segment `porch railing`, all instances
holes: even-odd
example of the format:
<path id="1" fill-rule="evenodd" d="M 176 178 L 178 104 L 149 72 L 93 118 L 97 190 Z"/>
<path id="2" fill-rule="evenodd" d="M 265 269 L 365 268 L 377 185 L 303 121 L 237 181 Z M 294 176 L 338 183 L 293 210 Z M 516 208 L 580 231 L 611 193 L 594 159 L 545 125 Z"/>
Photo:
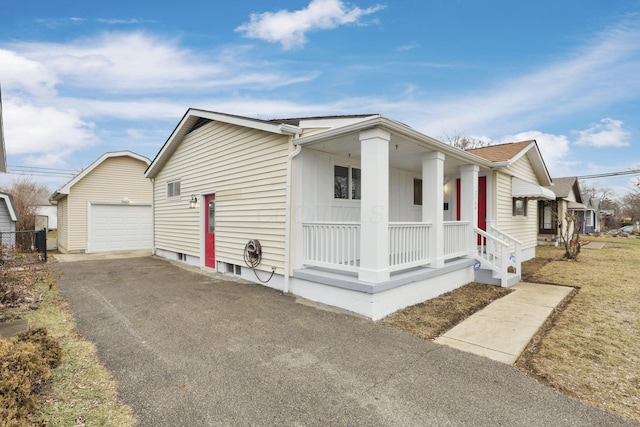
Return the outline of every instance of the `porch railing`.
<path id="1" fill-rule="evenodd" d="M 390 271 L 394 271 L 424 265 L 430 263 L 429 243 L 431 224 L 427 223 L 411 222 L 405 222 L 401 223 L 389 223 L 389 265 Z"/>
<path id="2" fill-rule="evenodd" d="M 304 262 L 306 265 L 336 269 L 346 271 L 358 271 L 360 256 L 360 223 L 352 222 L 303 222 Z"/>
<path id="3" fill-rule="evenodd" d="M 444 221 L 444 259 L 450 259 L 468 255 L 470 234 L 470 222 L 466 221 Z"/>
<path id="4" fill-rule="evenodd" d="M 361 228 L 359 222 L 303 222 L 303 264 L 310 266 L 321 267 L 353 272 L 357 272 L 360 266 L 360 244 Z M 429 251 L 429 243 L 432 236 L 432 224 L 420 222 L 391 222 L 388 228 L 389 245 L 388 249 L 389 257 L 389 271 L 396 271 L 430 264 L 432 255 Z M 450 259 L 469 255 L 469 247 L 471 239 L 471 224 L 467 222 L 459 222 L 449 221 L 444 223 L 444 259 Z"/>

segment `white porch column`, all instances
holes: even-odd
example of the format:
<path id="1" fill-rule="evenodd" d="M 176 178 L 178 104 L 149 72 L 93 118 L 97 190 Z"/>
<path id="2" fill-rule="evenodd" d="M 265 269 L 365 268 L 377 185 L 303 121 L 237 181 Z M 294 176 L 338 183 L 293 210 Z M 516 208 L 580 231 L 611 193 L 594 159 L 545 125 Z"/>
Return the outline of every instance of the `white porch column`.
<path id="1" fill-rule="evenodd" d="M 378 128 L 363 131 L 360 133 L 361 153 L 361 223 L 359 280 L 374 283 L 380 283 L 390 279 L 389 265 L 389 232 L 388 228 L 389 218 L 389 149 L 390 133 Z"/>
<path id="2" fill-rule="evenodd" d="M 460 186 L 460 221 L 469 221 L 472 228 L 469 238 L 469 251 L 471 251 L 476 243 L 475 232 L 472 230 L 478 226 L 478 178 L 479 166 L 475 165 L 465 165 L 460 167 L 460 173 L 461 177 Z"/>
<path id="3" fill-rule="evenodd" d="M 429 253 L 432 261 L 431 266 L 437 268 L 444 266 L 444 163 L 445 157 L 444 153 L 438 152 L 431 152 L 424 155 L 422 161 L 422 203 L 422 221 L 432 223 L 429 244 Z"/>

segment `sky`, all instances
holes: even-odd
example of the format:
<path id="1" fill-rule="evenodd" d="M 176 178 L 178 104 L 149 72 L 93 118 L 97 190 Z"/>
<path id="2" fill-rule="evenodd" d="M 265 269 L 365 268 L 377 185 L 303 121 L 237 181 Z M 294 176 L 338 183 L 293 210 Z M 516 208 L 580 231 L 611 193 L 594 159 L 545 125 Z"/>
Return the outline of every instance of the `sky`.
<path id="1" fill-rule="evenodd" d="M 2 93 L 5 143 L 10 174 L 0 175 L 0 186 L 7 186 L 29 167 L 36 181 L 54 190 L 107 151 L 129 150 L 153 159 L 189 107 L 264 119 L 329 115 L 378 113 L 402 122 L 438 140 L 459 135 L 481 139 L 491 144 L 536 139 L 551 177 L 576 176 L 640 169 L 640 0 L 541 0 L 534 2 L 459 0 L 291 0 L 218 2 L 194 0 L 190 2 L 33 0 L 13 3 L 0 14 L 0 82 Z M 588 185 L 611 188 L 620 196 L 640 180 L 638 174 L 584 181 Z"/>

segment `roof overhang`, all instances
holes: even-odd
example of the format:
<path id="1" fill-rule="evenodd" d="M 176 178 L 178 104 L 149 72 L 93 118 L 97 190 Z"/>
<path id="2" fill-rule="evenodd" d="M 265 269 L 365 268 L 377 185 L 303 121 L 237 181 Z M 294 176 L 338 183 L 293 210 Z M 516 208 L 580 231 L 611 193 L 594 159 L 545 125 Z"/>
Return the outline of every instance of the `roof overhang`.
<path id="1" fill-rule="evenodd" d="M 579 202 L 569 201 L 567 207 L 570 210 L 588 210 L 586 206 L 582 203 Z"/>
<path id="2" fill-rule="evenodd" d="M 512 197 L 521 198 L 555 200 L 556 196 L 554 192 L 549 189 L 542 186 L 516 177 L 512 177 Z"/>
<path id="3" fill-rule="evenodd" d="M 10 194 L 4 193 L 0 193 L 0 199 L 2 199 L 5 201 L 10 217 L 13 222 L 17 222 L 19 219 L 13 202 L 13 198 Z"/>
<path id="4" fill-rule="evenodd" d="M 51 201 L 58 201 L 65 197 L 69 194 L 71 187 L 86 176 L 93 170 L 106 160 L 110 158 L 121 157 L 130 157 L 145 163 L 147 166 L 152 162 L 147 157 L 125 150 L 126 151 L 108 152 L 104 154 L 81 172 L 70 180 L 62 187 L 53 193 L 50 198 Z"/>
<path id="5" fill-rule="evenodd" d="M 404 124 L 380 115 L 375 115 L 368 119 L 352 124 L 297 138 L 294 143 L 301 146 L 313 148 L 331 142 L 335 142 L 341 145 L 340 138 L 352 135 L 356 138 L 358 133 L 368 129 L 379 128 L 386 130 L 391 134 L 391 141 L 392 145 L 395 139 L 404 141 L 410 145 L 415 145 L 426 149 L 430 151 L 438 151 L 443 153 L 448 157 L 454 158 L 466 164 L 473 164 L 483 167 L 490 168 L 494 166 L 493 162 L 454 147 L 448 144 L 423 134 Z"/>

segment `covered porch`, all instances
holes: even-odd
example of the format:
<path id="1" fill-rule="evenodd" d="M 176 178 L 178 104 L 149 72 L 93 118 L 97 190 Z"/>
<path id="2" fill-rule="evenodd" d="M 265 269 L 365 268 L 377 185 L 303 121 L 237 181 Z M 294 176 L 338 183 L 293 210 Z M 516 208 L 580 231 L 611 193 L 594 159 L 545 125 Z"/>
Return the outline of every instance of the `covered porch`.
<path id="1" fill-rule="evenodd" d="M 492 232 L 478 228 L 478 177 L 492 168 L 490 162 L 433 139 L 399 123 L 387 120 L 381 120 L 366 126 L 359 124 L 349 131 L 333 134 L 329 131 L 300 138 L 297 142 L 302 148 L 302 160 L 298 170 L 298 187 L 302 194 L 297 199 L 295 224 L 296 248 L 293 277 L 304 280 L 371 294 L 382 292 L 441 276 L 440 281 L 449 284 L 444 288 L 430 285 L 438 294 L 474 280 L 474 267 L 482 266 L 503 273 L 506 279 L 509 266 L 519 272 L 518 257 L 511 256 L 517 251 L 518 241 L 506 241 Z M 333 189 L 324 185 L 333 175 Z M 509 283 L 501 279 L 498 284 L 506 287 Z M 457 279 L 448 278 L 452 273 Z"/>

